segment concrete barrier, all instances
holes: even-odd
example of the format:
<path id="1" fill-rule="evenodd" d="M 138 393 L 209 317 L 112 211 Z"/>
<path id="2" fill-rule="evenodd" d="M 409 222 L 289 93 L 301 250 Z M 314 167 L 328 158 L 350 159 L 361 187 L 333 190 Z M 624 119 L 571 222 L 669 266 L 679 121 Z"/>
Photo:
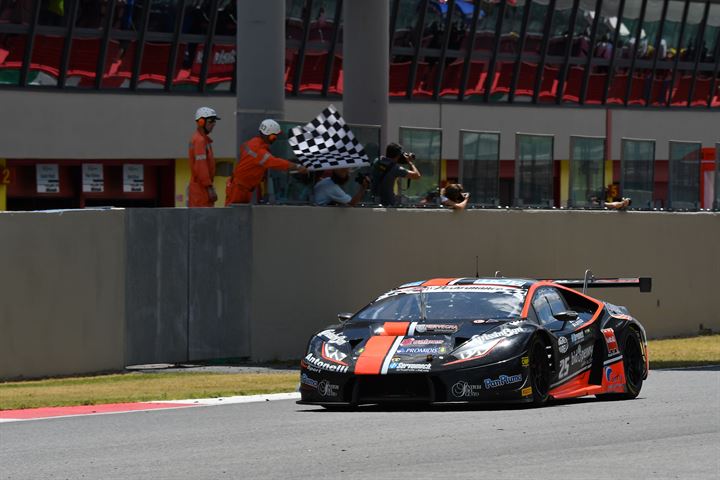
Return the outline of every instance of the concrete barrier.
<path id="1" fill-rule="evenodd" d="M 55 213 L 0 213 L 0 250 L 5 253 L 0 286 L 0 378 L 33 377 L 84 373 L 117 369 L 138 360 L 171 362 L 188 359 L 246 356 L 257 361 L 300 358 L 310 334 L 335 321 L 338 311 L 355 311 L 381 293 L 404 282 L 434 277 L 475 276 L 477 256 L 479 275 L 492 276 L 499 269 L 503 275 L 534 278 L 581 277 L 587 267 L 598 276 L 653 276 L 653 292 L 645 295 L 634 289 L 593 290 L 592 295 L 627 307 L 644 323 L 651 338 L 695 334 L 701 325 L 720 332 L 720 314 L 714 305 L 720 269 L 720 213 L 504 210 L 352 209 L 297 206 L 245 206 L 228 209 L 201 210 L 87 211 Z M 208 261 L 196 263 L 192 254 Z M 186 221 L 188 235 L 181 235 Z"/>

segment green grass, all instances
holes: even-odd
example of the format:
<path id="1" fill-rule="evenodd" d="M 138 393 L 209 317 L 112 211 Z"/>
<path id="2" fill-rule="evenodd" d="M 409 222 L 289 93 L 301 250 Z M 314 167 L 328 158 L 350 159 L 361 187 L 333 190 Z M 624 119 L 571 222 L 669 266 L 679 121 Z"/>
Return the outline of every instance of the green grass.
<path id="1" fill-rule="evenodd" d="M 206 373 L 190 372 L 168 373 L 137 373 L 132 373 L 0 383 L 0 410 L 58 406 L 87 405 L 158 400 L 170 400 L 290 392 L 295 390 L 299 380 L 297 372 L 287 373 Z M 648 346 L 651 369 L 720 364 L 720 335 L 650 341 Z"/>

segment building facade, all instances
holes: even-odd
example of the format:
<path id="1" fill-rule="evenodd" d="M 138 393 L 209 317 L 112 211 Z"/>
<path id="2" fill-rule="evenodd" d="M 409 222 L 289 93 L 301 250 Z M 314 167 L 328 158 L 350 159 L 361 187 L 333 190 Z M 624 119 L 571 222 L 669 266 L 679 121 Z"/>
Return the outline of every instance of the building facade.
<path id="1" fill-rule="evenodd" d="M 389 0 L 375 33 L 387 28 L 389 57 L 383 74 L 362 74 L 349 62 L 359 49 L 344 38 L 359 15 L 353 0 L 274 0 L 284 15 L 284 119 L 289 126 L 310 121 L 329 103 L 342 111 L 358 84 L 387 83 L 387 116 L 375 126 L 357 125 L 358 136 L 374 154 L 382 149 L 383 140 L 400 141 L 417 152 L 425 180 L 407 188 L 406 204 L 435 203 L 432 193 L 446 182 L 462 180 L 478 206 L 591 207 L 607 185 L 617 183 L 622 193 L 632 194 L 636 208 L 718 209 L 717 146 L 720 140 L 720 2 L 713 0 Z M 13 210 L 97 206 L 183 206 L 187 195 L 187 142 L 194 128 L 193 113 L 198 106 L 212 105 L 223 119 L 213 133 L 216 157 L 222 162 L 216 182 L 220 192 L 236 154 L 237 97 L 248 94 L 243 79 L 258 66 L 242 64 L 242 53 L 271 47 L 235 34 L 251 14 L 250 2 L 214 0 L 105 0 L 92 3 L 80 0 L 0 0 L 0 207 Z M 273 177 L 257 198 L 261 201 L 312 202 L 312 198 L 290 187 L 303 181 Z M 380 52 L 366 51 L 370 59 Z"/>

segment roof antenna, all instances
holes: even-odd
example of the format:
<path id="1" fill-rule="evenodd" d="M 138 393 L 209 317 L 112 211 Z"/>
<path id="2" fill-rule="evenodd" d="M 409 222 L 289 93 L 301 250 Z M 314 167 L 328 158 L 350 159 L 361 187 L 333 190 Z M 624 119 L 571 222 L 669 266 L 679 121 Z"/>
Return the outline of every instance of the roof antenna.
<path id="1" fill-rule="evenodd" d="M 478 261 L 478 257 L 476 254 L 476 273 L 475 277 L 478 278 L 479 278 L 479 272 Z"/>
<path id="2" fill-rule="evenodd" d="M 583 288 L 582 293 L 585 294 L 587 293 L 588 282 L 594 280 L 594 277 L 590 269 L 586 269 L 585 271 L 583 284 Z"/>
<path id="3" fill-rule="evenodd" d="M 500 272 L 499 270 L 495 272 L 495 278 L 502 278 L 501 274 L 501 270 Z"/>

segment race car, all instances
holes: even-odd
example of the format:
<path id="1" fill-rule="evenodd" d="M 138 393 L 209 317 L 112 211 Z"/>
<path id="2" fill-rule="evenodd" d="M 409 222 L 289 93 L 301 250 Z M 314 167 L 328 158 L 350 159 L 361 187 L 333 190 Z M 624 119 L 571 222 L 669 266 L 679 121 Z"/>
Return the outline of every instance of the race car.
<path id="1" fill-rule="evenodd" d="M 651 278 L 594 278 L 588 270 L 583 280 L 568 279 L 538 280 L 517 278 L 441 278 L 407 283 L 382 295 L 355 314 L 338 314 L 340 324 L 328 327 L 311 338 L 301 365 L 299 403 L 346 409 L 365 404 L 384 404 L 394 402 L 452 403 L 457 402 L 518 402 L 542 406 L 550 399 L 562 399 L 592 395 L 606 399 L 631 399 L 638 396 L 649 369 L 646 330 L 626 309 L 586 295 L 587 288 L 636 287 L 643 293 L 651 290 Z"/>

